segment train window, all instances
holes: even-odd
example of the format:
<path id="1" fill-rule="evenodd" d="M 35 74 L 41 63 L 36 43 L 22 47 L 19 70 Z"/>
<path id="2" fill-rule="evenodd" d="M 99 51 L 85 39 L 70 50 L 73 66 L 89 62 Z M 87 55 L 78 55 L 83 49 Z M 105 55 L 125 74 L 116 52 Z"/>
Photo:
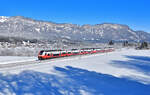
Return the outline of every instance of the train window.
<path id="1" fill-rule="evenodd" d="M 40 51 L 40 53 L 38 54 L 42 55 L 44 51 Z"/>
<path id="2" fill-rule="evenodd" d="M 64 54 L 66 54 L 66 52 L 61 53 Z"/>
<path id="3" fill-rule="evenodd" d="M 50 54 L 47 55 L 50 56 Z"/>
<path id="4" fill-rule="evenodd" d="M 59 56 L 59 54 L 53 54 L 53 56 Z"/>
<path id="5" fill-rule="evenodd" d="M 68 54 L 71 54 L 71 52 L 68 52 Z"/>

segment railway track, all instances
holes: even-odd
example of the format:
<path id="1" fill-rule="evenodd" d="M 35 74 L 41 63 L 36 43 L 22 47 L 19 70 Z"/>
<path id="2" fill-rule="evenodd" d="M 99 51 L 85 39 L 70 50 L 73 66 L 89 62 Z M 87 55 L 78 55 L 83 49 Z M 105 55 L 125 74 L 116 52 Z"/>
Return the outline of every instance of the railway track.
<path id="1" fill-rule="evenodd" d="M 59 60 L 63 59 L 67 59 L 81 57 L 79 56 L 71 56 L 69 57 L 62 57 L 50 59 L 44 60 L 41 61 L 41 60 L 28 61 L 22 62 L 13 63 L 5 64 L 0 64 L 0 70 L 3 69 L 7 68 L 11 68 L 20 66 L 29 65 L 40 64 L 44 64 L 44 63 L 57 61 L 59 58 Z"/>
<path id="2" fill-rule="evenodd" d="M 74 58 L 79 58 L 89 56 L 100 54 L 104 54 L 102 53 L 94 53 L 96 54 L 92 54 L 88 55 L 90 54 L 84 55 L 78 55 L 66 57 L 61 57 L 50 59 L 40 61 L 42 60 L 38 60 L 30 61 L 20 62 L 14 63 L 4 64 L 0 64 L 0 71 L 4 69 L 7 69 L 17 67 L 31 65 L 44 64 L 44 63 L 57 61 L 59 58 L 59 60 L 63 60 L 66 59 L 66 60 Z M 105 53 L 107 53 L 106 51 Z"/>

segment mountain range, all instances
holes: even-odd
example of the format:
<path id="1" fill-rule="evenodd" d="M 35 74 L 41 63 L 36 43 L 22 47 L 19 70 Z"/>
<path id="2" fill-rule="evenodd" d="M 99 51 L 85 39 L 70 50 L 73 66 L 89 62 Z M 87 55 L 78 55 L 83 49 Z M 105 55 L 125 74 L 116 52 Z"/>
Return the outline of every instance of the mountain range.
<path id="1" fill-rule="evenodd" d="M 69 41 L 96 42 L 107 42 L 111 40 L 120 42 L 121 41 L 132 41 L 136 42 L 143 41 L 150 41 L 150 35 L 148 32 L 140 31 L 136 31 L 132 30 L 129 26 L 120 24 L 105 23 L 101 24 L 91 25 L 87 24 L 85 25 L 81 25 L 65 23 L 57 23 L 45 21 L 36 20 L 29 18 L 28 18 L 21 16 L 15 16 L 9 17 L 1 16 L 0 19 L 0 41 L 19 41 L 23 40 L 40 41 L 54 41 L 61 40 L 59 41 L 65 40 Z"/>

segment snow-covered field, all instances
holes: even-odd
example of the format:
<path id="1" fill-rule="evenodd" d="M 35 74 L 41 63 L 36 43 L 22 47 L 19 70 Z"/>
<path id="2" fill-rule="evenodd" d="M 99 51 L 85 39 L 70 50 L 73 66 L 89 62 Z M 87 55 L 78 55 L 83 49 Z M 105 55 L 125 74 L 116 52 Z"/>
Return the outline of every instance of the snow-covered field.
<path id="1" fill-rule="evenodd" d="M 0 56 L 0 65 L 3 64 L 7 64 L 11 63 L 9 64 L 20 62 L 24 62 L 37 60 L 37 57 L 26 57 L 12 56 Z"/>
<path id="2" fill-rule="evenodd" d="M 15 95 L 15 94 L 19 95 L 23 94 L 24 95 L 149 95 L 150 93 L 150 50 L 141 50 L 125 49 L 121 49 L 114 52 L 97 54 L 81 56 L 70 57 L 54 59 L 49 60 L 45 61 L 39 61 L 32 64 L 22 65 L 18 65 L 14 67 L 4 68 L 0 68 L 0 95 Z M 30 57 L 29 59 L 26 57 L 0 57 L 1 64 L 9 64 L 23 60 L 23 62 L 26 60 L 35 60 L 35 57 Z"/>

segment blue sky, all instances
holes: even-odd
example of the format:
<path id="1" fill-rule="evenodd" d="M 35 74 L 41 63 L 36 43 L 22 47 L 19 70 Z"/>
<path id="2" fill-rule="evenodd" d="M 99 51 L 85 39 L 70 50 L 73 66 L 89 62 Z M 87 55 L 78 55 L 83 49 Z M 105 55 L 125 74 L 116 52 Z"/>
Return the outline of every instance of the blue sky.
<path id="1" fill-rule="evenodd" d="M 149 32 L 150 32 L 150 8 L 149 3 L 150 5 L 150 0 L 0 0 L 0 15 L 3 16 L 21 16 L 30 17 L 35 19 L 42 20 L 51 21 L 59 23 L 66 23 L 81 24 L 79 25 L 86 24 L 99 24 L 108 22 L 109 23 L 128 24 L 132 29 L 137 30 L 143 30 Z"/>

